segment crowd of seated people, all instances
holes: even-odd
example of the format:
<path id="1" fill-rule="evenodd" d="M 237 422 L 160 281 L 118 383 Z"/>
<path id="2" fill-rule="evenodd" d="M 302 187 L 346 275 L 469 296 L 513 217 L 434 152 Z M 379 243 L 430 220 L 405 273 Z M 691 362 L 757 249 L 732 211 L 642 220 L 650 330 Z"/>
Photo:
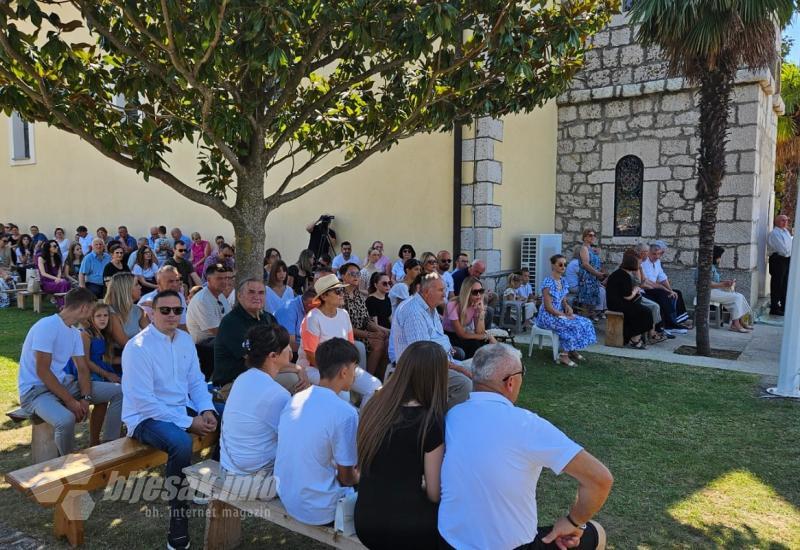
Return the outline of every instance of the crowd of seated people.
<path id="1" fill-rule="evenodd" d="M 219 236 L 212 245 L 195 232 L 189 239 L 177 228 L 154 227 L 149 238 L 136 239 L 121 225 L 116 238 L 81 227 L 72 241 L 60 227 L 51 240 L 33 227 L 30 235 L 7 230 L 0 237 L 0 277 L 9 278 L 23 265 L 34 264 L 45 292 L 62 295 L 59 312 L 25 339 L 25 375 L 20 374 L 20 403 L 54 425 L 60 453 L 72 450 L 74 423 L 96 414 L 91 443 L 118 438 L 123 421 L 128 435 L 164 450 L 169 456 L 167 472 L 180 478 L 191 458 L 189 433 L 202 434 L 221 429 L 220 460 L 225 474 L 282 478 L 277 490 L 290 516 L 319 526 L 332 522 L 337 501 L 359 487 L 355 521 L 358 534 L 369 548 L 396 546 L 483 547 L 483 541 L 502 541 L 501 547 L 552 543 L 595 548 L 603 539 L 602 528 L 587 523 L 607 494 L 611 479 L 604 467 L 553 426 L 514 405 L 524 371 L 515 349 L 497 343 L 489 329 L 493 301 L 482 277 L 486 264 L 458 253 L 454 268 L 450 251 L 417 255 L 412 245 L 403 244 L 394 263 L 383 254 L 383 242 L 373 241 L 361 265 L 348 240 L 334 259 L 305 248 L 294 265 L 287 266 L 276 248 L 267 249 L 262 272 L 240 280 L 235 290 L 235 249 Z M 624 313 L 625 344 L 637 349 L 666 338 L 666 330 L 686 330 L 684 306 L 660 266 L 663 243 L 627 250 L 618 269 L 607 275 L 601 265 L 593 231 L 588 230 L 575 254 L 576 300 L 598 315 L 607 307 Z M 527 268 L 509 275 L 503 299 L 522 303 L 526 322 L 559 335 L 559 362 L 570 367 L 585 360 L 580 352 L 597 340 L 592 320 L 576 314 L 571 305 L 567 258 L 559 254 L 551 258 L 552 271 L 535 290 Z M 601 496 L 591 502 L 575 502 L 569 514 L 550 527 L 537 529 L 537 516 L 513 485 L 535 487 L 537 476 L 514 478 L 521 471 L 539 472 L 542 465 L 571 475 Z M 711 298 L 732 310 L 732 331 L 750 331 L 747 302 L 717 270 L 722 249 L 716 250 Z M 529 445 L 518 435 L 534 428 L 545 435 L 542 449 L 527 448 L 531 462 L 523 469 L 514 464 L 485 484 L 465 482 L 471 476 L 485 475 L 513 459 L 497 450 Z M 168 542 L 175 549 L 189 543 L 184 500 L 173 498 Z M 501 534 L 499 511 L 485 507 L 502 496 L 507 513 L 525 515 L 526 523 Z M 37 367 L 38 353 L 50 355 L 49 371 Z M 487 418 L 509 421 L 492 434 Z M 263 499 L 275 496 L 275 485 L 264 484 Z M 476 459 L 469 473 L 465 467 L 471 454 Z M 476 442 L 496 440 L 498 448 Z"/>

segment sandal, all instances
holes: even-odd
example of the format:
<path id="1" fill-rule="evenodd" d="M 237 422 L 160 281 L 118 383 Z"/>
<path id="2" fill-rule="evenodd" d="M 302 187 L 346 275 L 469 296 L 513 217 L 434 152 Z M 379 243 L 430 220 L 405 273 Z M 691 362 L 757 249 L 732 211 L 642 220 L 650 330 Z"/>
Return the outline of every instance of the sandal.
<path id="1" fill-rule="evenodd" d="M 576 361 L 585 361 L 585 358 L 579 353 L 575 351 L 576 352 L 569 352 L 568 357 L 573 360 Z"/>
<path id="2" fill-rule="evenodd" d="M 732 328 L 731 328 L 728 330 L 732 332 L 743 333 L 749 333 L 752 332 L 743 328 L 736 329 Z"/>
<path id="3" fill-rule="evenodd" d="M 654 337 L 649 337 L 649 343 L 652 344 L 660 343 L 667 340 L 667 336 L 660 334 L 657 333 Z"/>
<path id="4" fill-rule="evenodd" d="M 645 350 L 646 349 L 646 345 L 644 343 L 641 339 L 637 342 L 629 341 L 628 346 L 629 347 L 633 349 L 641 350 Z"/>
<path id="5" fill-rule="evenodd" d="M 558 363 L 565 366 L 570 367 L 577 367 L 577 364 L 572 361 L 567 354 L 560 354 Z M 564 361 L 565 356 L 566 357 L 566 361 Z"/>

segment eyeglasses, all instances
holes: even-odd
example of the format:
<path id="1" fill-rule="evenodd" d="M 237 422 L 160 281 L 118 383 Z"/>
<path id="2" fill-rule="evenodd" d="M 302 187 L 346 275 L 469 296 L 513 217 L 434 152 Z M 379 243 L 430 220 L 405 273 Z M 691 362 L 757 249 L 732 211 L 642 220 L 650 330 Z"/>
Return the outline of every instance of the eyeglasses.
<path id="1" fill-rule="evenodd" d="M 452 263 L 452 259 L 443 259 L 438 261 L 441 263 L 445 263 L 448 264 Z"/>
<path id="2" fill-rule="evenodd" d="M 520 366 L 522 366 L 522 370 L 511 374 L 503 378 L 502 381 L 505 382 L 512 377 L 517 375 L 521 375 L 523 378 L 526 374 L 526 368 L 524 364 Z"/>
<path id="3" fill-rule="evenodd" d="M 342 288 L 338 288 L 328 291 L 338 295 L 342 295 L 344 293 L 344 289 Z"/>
<path id="4" fill-rule="evenodd" d="M 359 272 L 357 271 L 347 271 L 345 274 L 352 277 L 356 277 L 359 276 Z"/>
<path id="5" fill-rule="evenodd" d="M 184 248 L 176 248 L 175 250 L 176 252 L 180 252 L 181 253 L 186 252 L 186 249 Z"/>
<path id="6" fill-rule="evenodd" d="M 477 289 L 471 290 L 470 294 L 473 296 L 477 296 L 482 295 L 485 293 L 485 289 L 484 289 L 480 288 L 482 289 Z"/>
<path id="7" fill-rule="evenodd" d="M 590 233 L 586 235 L 589 237 L 594 237 L 597 235 L 594 233 Z"/>
<path id="8" fill-rule="evenodd" d="M 184 307 L 180 306 L 175 307 L 161 306 L 157 308 L 159 312 L 163 315 L 169 315 L 171 311 L 173 315 L 181 315 L 184 311 Z"/>
<path id="9" fill-rule="evenodd" d="M 381 281 L 379 284 L 379 285 L 384 286 L 390 286 L 390 282 L 388 281 Z"/>

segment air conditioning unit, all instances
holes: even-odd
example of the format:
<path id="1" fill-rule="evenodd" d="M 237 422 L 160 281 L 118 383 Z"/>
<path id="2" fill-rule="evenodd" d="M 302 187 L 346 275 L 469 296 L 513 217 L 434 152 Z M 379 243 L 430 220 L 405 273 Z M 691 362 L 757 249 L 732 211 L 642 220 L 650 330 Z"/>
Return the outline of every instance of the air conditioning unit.
<path id="1" fill-rule="evenodd" d="M 534 289 L 535 293 L 539 294 L 542 282 L 545 277 L 549 276 L 551 272 L 550 257 L 556 254 L 562 254 L 562 234 L 525 234 L 521 236 L 521 252 L 520 257 L 521 268 L 529 268 L 531 284 L 535 284 Z"/>

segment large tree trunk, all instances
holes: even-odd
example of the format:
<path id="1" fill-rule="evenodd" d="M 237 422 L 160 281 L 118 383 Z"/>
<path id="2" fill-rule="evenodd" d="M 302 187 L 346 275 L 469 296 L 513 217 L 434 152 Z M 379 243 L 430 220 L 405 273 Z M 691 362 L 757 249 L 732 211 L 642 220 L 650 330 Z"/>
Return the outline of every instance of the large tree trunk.
<path id="1" fill-rule="evenodd" d="M 263 278 L 263 261 L 266 237 L 265 224 L 269 209 L 264 200 L 263 193 L 263 183 L 264 179 L 262 175 L 255 175 L 238 179 L 237 197 L 235 205 L 236 215 L 235 219 L 230 220 L 233 225 L 236 249 L 235 256 L 236 262 L 237 282 L 249 277 Z"/>
<path id="2" fill-rule="evenodd" d="M 709 310 L 711 271 L 720 187 L 725 174 L 725 158 L 731 95 L 733 88 L 735 66 L 727 67 L 724 61 L 715 70 L 706 72 L 702 78 L 699 92 L 700 102 L 700 119 L 699 124 L 700 144 L 698 174 L 698 199 L 702 203 L 698 254 L 697 303 L 695 311 L 696 343 L 698 355 L 710 356 L 711 352 L 709 333 Z"/>

